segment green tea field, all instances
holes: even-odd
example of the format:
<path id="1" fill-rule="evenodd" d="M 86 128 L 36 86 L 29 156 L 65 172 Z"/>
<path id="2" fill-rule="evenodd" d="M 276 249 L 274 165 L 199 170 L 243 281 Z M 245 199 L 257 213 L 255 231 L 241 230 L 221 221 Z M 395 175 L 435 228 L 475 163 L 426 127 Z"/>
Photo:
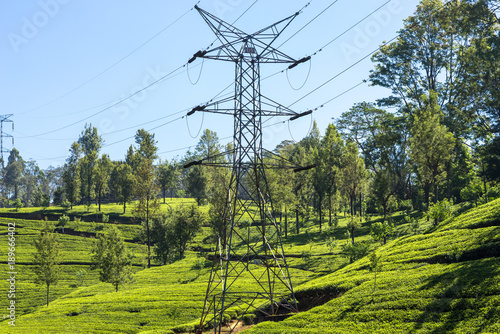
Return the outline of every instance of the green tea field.
<path id="1" fill-rule="evenodd" d="M 278 322 L 263 322 L 242 328 L 244 332 L 255 333 L 500 333 L 500 200 L 496 200 L 451 218 L 434 227 L 422 217 L 418 229 L 413 231 L 402 221 L 396 224 L 394 237 L 384 245 L 372 240 L 368 228 L 376 219 L 365 221 L 356 232 L 356 242 L 370 244 L 369 254 L 351 264 L 342 254 L 342 246 L 346 244 L 346 219 L 341 218 L 337 227 L 323 226 L 322 233 L 312 222 L 303 227 L 300 234 L 290 233 L 283 243 L 301 312 Z M 33 240 L 43 222 L 8 218 L 0 218 L 1 236 L 0 251 L 7 254 L 7 227 L 9 222 L 16 224 L 16 315 L 15 326 L 8 325 L 8 318 L 0 322 L 1 333 L 186 333 L 193 332 L 201 313 L 211 263 L 205 259 L 206 253 L 195 250 L 211 248 L 207 243 L 208 227 L 199 233 L 191 244 L 184 259 L 168 265 L 146 269 L 146 248 L 137 237 L 141 226 L 129 224 L 115 224 L 121 231 L 133 256 L 134 280 L 115 292 L 111 284 L 99 282 L 98 274 L 90 268 L 90 253 L 95 233 L 103 228 L 103 223 L 81 222 L 71 221 L 63 234 L 61 228 L 57 229 L 62 247 L 62 260 L 63 275 L 59 283 L 51 288 L 50 306 L 45 305 L 45 286 L 33 283 L 32 260 Z M 4 268 L 0 291 L 2 307 L 6 316 L 8 303 L 7 261 L 0 263 Z M 244 274 L 239 284 L 246 289 L 252 283 Z M 373 271 L 371 258 L 374 251 L 380 261 Z"/>

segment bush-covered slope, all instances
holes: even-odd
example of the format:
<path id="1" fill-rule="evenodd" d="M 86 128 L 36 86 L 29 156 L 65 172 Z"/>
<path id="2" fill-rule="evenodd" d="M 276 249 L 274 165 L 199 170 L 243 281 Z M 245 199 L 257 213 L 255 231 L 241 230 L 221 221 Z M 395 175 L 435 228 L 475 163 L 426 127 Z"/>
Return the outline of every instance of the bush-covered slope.
<path id="1" fill-rule="evenodd" d="M 500 333 L 500 327 L 500 217 L 500 201 L 499 199 L 444 222 L 428 234 L 400 238 L 378 249 L 377 253 L 381 258 L 375 284 L 375 272 L 371 271 L 369 256 L 331 274 L 301 285 L 297 290 L 298 295 L 319 295 L 333 292 L 338 297 L 323 305 L 291 317 L 280 323 L 265 322 L 255 326 L 247 333 Z"/>

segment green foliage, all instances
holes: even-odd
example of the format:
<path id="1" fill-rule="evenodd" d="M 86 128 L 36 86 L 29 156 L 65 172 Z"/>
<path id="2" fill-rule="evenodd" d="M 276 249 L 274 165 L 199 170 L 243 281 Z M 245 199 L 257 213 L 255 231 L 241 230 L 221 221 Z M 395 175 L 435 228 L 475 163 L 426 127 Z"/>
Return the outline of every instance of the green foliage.
<path id="1" fill-rule="evenodd" d="M 58 226 L 62 227 L 62 231 L 64 234 L 64 230 L 65 226 L 67 226 L 70 220 L 70 217 L 66 215 L 61 215 L 63 216 L 59 217 L 57 225 Z"/>
<path id="2" fill-rule="evenodd" d="M 173 163 L 169 163 L 168 161 L 160 162 L 158 166 L 158 181 L 163 193 L 163 200 L 165 204 L 166 190 L 168 189 L 174 190 L 177 184 L 178 180 L 180 174 L 177 168 Z"/>
<path id="3" fill-rule="evenodd" d="M 187 245 L 201 228 L 202 225 L 205 220 L 204 214 L 195 206 L 194 205 L 187 207 L 178 207 L 171 210 L 169 217 L 172 229 L 172 234 L 170 240 L 173 240 L 178 253 L 178 258 L 182 259 L 186 250 Z"/>
<path id="4" fill-rule="evenodd" d="M 64 183 L 64 189 L 66 197 L 70 204 L 69 206 L 72 208 L 73 204 L 79 201 L 81 197 L 80 195 L 81 187 L 80 162 L 79 161 L 81 152 L 81 148 L 79 142 L 74 142 L 70 149 L 70 155 L 67 159 L 63 171 L 62 179 Z"/>
<path id="5" fill-rule="evenodd" d="M 82 196 L 88 204 L 95 196 L 95 175 L 96 171 L 95 169 L 98 159 L 98 155 L 103 143 L 103 139 L 98 133 L 97 128 L 92 126 L 92 124 L 86 124 L 78 140 L 79 145 L 83 156 L 79 161 L 82 192 Z"/>
<path id="6" fill-rule="evenodd" d="M 481 184 L 481 181 L 476 178 L 471 182 L 464 188 L 460 191 L 460 195 L 463 200 L 473 203 L 477 206 L 478 202 L 483 192 Z"/>
<path id="7" fill-rule="evenodd" d="M 436 225 L 441 222 L 452 216 L 453 210 L 453 203 L 445 199 L 435 204 L 432 204 L 426 214 L 430 219 L 433 219 L 434 225 Z"/>
<path id="8" fill-rule="evenodd" d="M 16 211 L 20 211 L 18 210 L 24 207 L 24 205 L 18 197 L 17 199 L 13 200 L 11 205 L 15 207 Z"/>
<path id="9" fill-rule="evenodd" d="M 437 201 L 438 197 L 438 185 L 440 181 L 446 174 L 446 165 L 452 158 L 453 147 L 455 146 L 455 140 L 452 133 L 448 131 L 447 127 L 441 123 L 443 114 L 437 100 L 437 96 L 435 92 L 431 91 L 428 96 L 422 96 L 423 108 L 417 109 L 411 130 L 410 146 L 411 150 L 410 156 L 417 166 L 417 170 L 422 181 L 427 187 L 434 186 L 434 200 Z"/>
<path id="10" fill-rule="evenodd" d="M 347 228 L 353 244 L 354 244 L 355 240 L 355 231 L 361 227 L 362 219 L 360 216 L 349 216 L 348 219 Z"/>
<path id="11" fill-rule="evenodd" d="M 61 203 L 61 207 L 63 207 L 64 211 L 66 211 L 70 209 L 72 205 L 71 204 L 67 199 L 64 199 Z"/>
<path id="12" fill-rule="evenodd" d="M 117 292 L 119 286 L 132 281 L 132 271 L 130 266 L 131 260 L 123 239 L 119 231 L 116 226 L 113 225 L 106 228 L 105 233 L 99 233 L 98 237 L 93 246 L 91 259 L 93 264 L 91 268 L 100 270 L 99 271 L 100 278 L 102 282 L 111 283 Z"/>
<path id="13" fill-rule="evenodd" d="M 83 286 L 85 278 L 87 275 L 87 271 L 82 269 L 83 270 L 79 270 L 81 271 L 76 272 L 75 277 L 77 286 Z"/>
<path id="14" fill-rule="evenodd" d="M 382 244 L 386 244 L 387 240 L 387 238 L 393 235 L 394 231 L 394 227 L 393 223 L 385 221 L 381 222 L 376 222 L 371 225 L 370 229 L 370 233 L 373 239 L 382 243 Z"/>
<path id="15" fill-rule="evenodd" d="M 328 237 L 326 241 L 326 245 L 330 251 L 330 253 L 333 253 L 334 249 L 336 249 L 338 245 L 338 243 L 335 237 Z"/>
<path id="16" fill-rule="evenodd" d="M 362 258 L 368 254 L 370 246 L 370 244 L 365 242 L 360 242 L 356 243 L 346 242 L 346 244 L 342 246 L 342 250 L 341 255 L 346 258 L 349 259 L 349 263 L 352 263 L 357 260 Z"/>
<path id="17" fill-rule="evenodd" d="M 47 289 L 47 307 L 49 304 L 49 289 L 51 285 L 57 284 L 61 274 L 61 270 L 59 265 L 60 259 L 60 243 L 59 245 L 57 234 L 55 234 L 53 226 L 46 222 L 45 222 L 42 230 L 38 234 L 34 242 L 34 246 L 36 250 L 33 257 L 35 279 L 35 283 L 40 284 L 45 284 Z"/>
<path id="18" fill-rule="evenodd" d="M 111 174 L 110 179 L 111 187 L 113 191 L 114 195 L 119 202 L 123 204 L 123 213 L 126 214 L 126 208 L 127 204 L 131 199 L 134 192 L 134 188 L 135 180 L 132 167 L 128 163 L 123 163 L 115 166 Z"/>

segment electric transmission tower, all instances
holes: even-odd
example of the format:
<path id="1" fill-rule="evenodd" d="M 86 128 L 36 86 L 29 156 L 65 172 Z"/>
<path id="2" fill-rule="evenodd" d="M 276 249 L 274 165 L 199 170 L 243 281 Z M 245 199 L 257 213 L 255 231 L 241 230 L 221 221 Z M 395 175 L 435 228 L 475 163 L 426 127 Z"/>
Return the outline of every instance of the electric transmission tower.
<path id="1" fill-rule="evenodd" d="M 5 148 L 4 145 L 4 138 L 12 138 L 12 144 L 14 143 L 14 139 L 12 135 L 10 134 L 4 133 L 4 123 L 12 123 L 12 129 L 14 128 L 14 124 L 12 120 L 9 119 L 14 115 L 12 114 L 8 114 L 6 115 L 0 115 L 0 150 L 2 167 L 3 169 L 5 161 L 4 158 L 4 153 L 9 153 L 10 151 L 11 150 Z"/>
<path id="2" fill-rule="evenodd" d="M 234 118 L 233 149 L 220 155 L 231 156 L 232 162 L 217 162 L 217 157 L 209 157 L 188 163 L 185 168 L 198 165 L 232 168 L 226 196 L 224 212 L 219 233 L 218 245 L 214 258 L 198 333 L 213 325 L 214 333 L 232 332 L 245 314 L 256 310 L 265 316 L 270 317 L 298 311 L 291 279 L 282 245 L 279 225 L 273 215 L 273 209 L 266 176 L 266 168 L 289 168 L 298 171 L 312 167 L 300 167 L 262 148 L 262 118 L 287 115 L 292 121 L 311 112 L 298 113 L 262 95 L 260 89 L 260 65 L 270 63 L 289 63 L 291 68 L 310 59 L 309 57 L 296 60 L 271 46 L 299 12 L 252 34 L 248 34 L 196 6 L 197 10 L 216 35 L 222 45 L 198 52 L 189 60 L 190 64 L 198 57 L 235 63 L 235 95 L 222 100 L 193 108 L 188 116 L 200 111 L 229 115 Z M 231 315 L 237 315 L 238 320 L 227 327 Z"/>

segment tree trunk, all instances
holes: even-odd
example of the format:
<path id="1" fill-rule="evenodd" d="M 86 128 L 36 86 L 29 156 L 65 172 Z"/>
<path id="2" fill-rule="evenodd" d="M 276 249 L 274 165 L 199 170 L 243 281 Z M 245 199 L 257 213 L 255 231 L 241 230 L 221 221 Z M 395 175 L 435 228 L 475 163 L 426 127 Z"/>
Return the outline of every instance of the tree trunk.
<path id="1" fill-rule="evenodd" d="M 332 226 L 332 211 L 331 196 L 329 196 L 329 226 Z"/>
<path id="2" fill-rule="evenodd" d="M 426 204 L 426 210 L 429 210 L 430 204 L 430 183 L 426 182 L 424 185 L 424 192 Z"/>
<path id="3" fill-rule="evenodd" d="M 451 198 L 451 186 L 450 175 L 451 165 L 452 164 L 448 163 L 447 170 L 447 198 L 449 202 Z"/>
<path id="4" fill-rule="evenodd" d="M 98 211 L 101 212 L 101 199 L 102 191 L 103 190 L 99 189 L 98 194 Z"/>
<path id="5" fill-rule="evenodd" d="M 296 231 L 298 235 L 300 231 L 299 222 L 299 212 L 297 208 L 296 210 Z"/>
<path id="6" fill-rule="evenodd" d="M 167 189 L 163 188 L 163 204 L 167 203 L 165 201 L 166 194 L 166 190 Z"/>
<path id="7" fill-rule="evenodd" d="M 149 221 L 149 199 L 147 199 L 146 202 L 146 222 L 147 236 L 148 250 L 148 254 L 147 258 L 148 262 L 148 268 L 150 268 L 151 267 L 150 262 L 151 255 L 150 248 L 150 240 Z"/>
<path id="8" fill-rule="evenodd" d="M 350 206 L 351 216 L 354 216 L 354 196 L 350 196 Z"/>
<path id="9" fill-rule="evenodd" d="M 124 200 L 123 213 L 124 215 L 126 212 L 126 200 Z"/>
<path id="10" fill-rule="evenodd" d="M 354 233 L 355 229 L 353 228 L 351 228 L 351 236 L 353 246 L 355 242 L 355 237 Z"/>
<path id="11" fill-rule="evenodd" d="M 384 223 L 386 221 L 387 213 L 387 201 L 384 201 L 383 206 L 383 219 Z"/>
<path id="12" fill-rule="evenodd" d="M 360 205 L 359 203 L 359 208 L 360 218 L 363 214 L 362 205 L 362 193 L 360 193 L 359 195 Z"/>
<path id="13" fill-rule="evenodd" d="M 287 217 L 287 209 L 285 206 L 285 240 L 287 237 L 288 228 Z"/>
<path id="14" fill-rule="evenodd" d="M 322 196 L 319 196 L 318 206 L 319 216 L 319 228 L 321 234 L 322 226 L 322 218 L 323 220 L 322 213 Z"/>
<path id="15" fill-rule="evenodd" d="M 439 200 L 438 195 L 438 186 L 436 178 L 436 176 L 433 177 L 434 193 L 434 201 L 435 205 Z"/>
<path id="16" fill-rule="evenodd" d="M 115 283 L 115 292 L 119 292 L 118 291 L 119 284 L 117 283 Z"/>
<path id="17" fill-rule="evenodd" d="M 49 289 L 50 283 L 47 283 L 47 294 L 46 298 L 48 299 L 46 299 L 47 305 L 48 308 L 49 304 Z"/>

